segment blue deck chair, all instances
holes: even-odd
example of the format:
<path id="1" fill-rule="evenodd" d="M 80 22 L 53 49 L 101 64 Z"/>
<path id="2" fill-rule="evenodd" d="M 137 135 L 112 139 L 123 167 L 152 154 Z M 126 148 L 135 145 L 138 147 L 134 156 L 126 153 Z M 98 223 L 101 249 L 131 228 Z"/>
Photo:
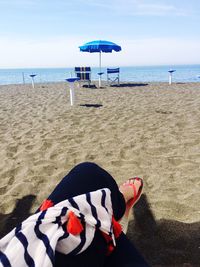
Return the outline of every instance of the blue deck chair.
<path id="1" fill-rule="evenodd" d="M 88 87 L 90 87 L 91 81 L 91 68 L 89 67 L 75 67 L 75 72 L 77 78 L 78 76 L 79 80 L 80 78 L 79 83 L 88 83 Z"/>
<path id="2" fill-rule="evenodd" d="M 120 68 L 107 68 L 107 81 L 108 85 L 113 85 L 117 83 L 118 86 L 119 84 L 119 78 Z"/>

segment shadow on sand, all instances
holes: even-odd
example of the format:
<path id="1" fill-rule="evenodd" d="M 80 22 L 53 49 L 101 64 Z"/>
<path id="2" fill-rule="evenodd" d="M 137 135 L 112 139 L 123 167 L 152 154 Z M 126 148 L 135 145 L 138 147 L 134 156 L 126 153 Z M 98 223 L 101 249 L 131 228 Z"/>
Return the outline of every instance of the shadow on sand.
<path id="1" fill-rule="evenodd" d="M 170 220 L 164 220 L 164 219 L 156 221 L 148 203 L 146 195 L 142 195 L 140 200 L 135 206 L 133 212 L 134 216 L 134 220 L 130 222 L 129 226 L 128 235 L 129 238 L 135 245 L 141 253 L 146 259 L 149 264 L 153 266 L 162 266 L 175 267 L 179 266 L 190 267 L 194 267 L 200 266 L 200 222 L 194 223 L 183 223 L 178 221 Z"/>
<path id="2" fill-rule="evenodd" d="M 180 266 L 189 267 L 195 267 L 200 266 L 200 222 L 189 224 L 171 220 L 163 220 L 156 221 L 148 203 L 146 195 L 143 194 L 139 202 L 135 206 L 133 211 L 134 213 L 134 219 L 129 225 L 128 236 L 151 266 L 170 267 L 176 267 Z M 36 196 L 32 195 L 28 195 L 18 200 L 14 209 L 10 214 L 0 214 L 0 237 L 2 237 L 15 227 L 19 223 L 31 215 L 30 211 Z"/>
<path id="3" fill-rule="evenodd" d="M 133 87 L 146 86 L 150 84 L 146 83 L 128 83 L 124 82 L 126 83 L 120 83 L 119 85 L 117 84 L 110 84 L 112 85 L 105 84 L 100 87 L 100 88 L 94 84 L 86 85 L 86 84 L 81 86 L 84 88 L 95 89 L 107 89 L 109 87 Z"/>
<path id="4" fill-rule="evenodd" d="M 17 200 L 15 207 L 11 213 L 9 214 L 5 214 L 5 215 L 0 213 L 0 238 L 1 238 L 6 234 L 12 230 L 16 225 L 24 220 L 29 216 L 31 215 L 30 211 L 34 201 L 36 197 L 35 195 L 27 195 L 22 198 Z"/>
<path id="5" fill-rule="evenodd" d="M 86 107 L 90 107 L 99 108 L 103 106 L 102 104 L 81 104 L 80 106 Z"/>
<path id="6" fill-rule="evenodd" d="M 111 85 L 111 87 L 133 87 L 146 86 L 149 84 L 147 83 L 121 83 L 118 85 Z"/>
<path id="7" fill-rule="evenodd" d="M 85 84 L 81 86 L 84 88 L 88 88 L 95 89 L 99 88 L 94 84 L 87 85 Z"/>

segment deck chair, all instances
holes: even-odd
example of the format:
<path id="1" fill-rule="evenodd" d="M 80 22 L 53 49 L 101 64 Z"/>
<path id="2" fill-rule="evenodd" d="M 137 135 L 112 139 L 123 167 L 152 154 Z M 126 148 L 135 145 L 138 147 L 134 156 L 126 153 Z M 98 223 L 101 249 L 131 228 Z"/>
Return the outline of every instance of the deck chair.
<path id="1" fill-rule="evenodd" d="M 78 76 L 79 80 L 80 78 L 79 83 L 88 83 L 88 87 L 90 87 L 91 81 L 91 68 L 89 67 L 75 67 L 75 72 L 77 78 Z"/>
<path id="2" fill-rule="evenodd" d="M 119 84 L 119 78 L 120 68 L 107 68 L 107 81 L 108 85 L 113 85 L 117 83 L 118 86 Z"/>

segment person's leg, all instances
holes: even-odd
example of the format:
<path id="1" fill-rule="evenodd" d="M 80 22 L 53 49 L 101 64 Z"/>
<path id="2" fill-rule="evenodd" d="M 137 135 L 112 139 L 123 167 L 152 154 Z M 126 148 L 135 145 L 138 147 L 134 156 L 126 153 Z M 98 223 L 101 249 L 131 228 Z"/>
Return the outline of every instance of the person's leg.
<path id="1" fill-rule="evenodd" d="M 49 196 L 48 199 L 52 201 L 54 205 L 64 200 L 78 195 L 97 190 L 103 188 L 109 188 L 111 191 L 111 197 L 115 219 L 117 220 L 123 216 L 125 209 L 125 201 L 123 195 L 119 190 L 118 185 L 110 174 L 96 164 L 87 162 L 76 165 L 60 182 Z M 56 263 L 55 267 L 66 267 L 64 266 L 75 267 L 94 267 L 92 266 L 102 267 L 104 266 L 104 262 L 106 258 L 107 244 L 101 233 L 98 231 L 96 231 L 95 237 L 92 243 L 87 250 L 80 254 L 75 256 L 64 255 L 60 253 L 56 252 L 55 259 Z"/>
<path id="2" fill-rule="evenodd" d="M 102 168 L 97 165 L 97 164 L 89 162 L 85 162 L 80 164 L 79 164 L 72 169 L 61 181 L 56 187 L 53 191 L 48 198 L 55 204 L 71 197 L 90 192 L 103 188 L 109 188 L 111 191 L 111 197 L 113 208 L 114 216 L 116 220 L 120 219 L 124 213 L 125 209 L 125 202 L 124 198 L 122 194 L 119 190 L 118 186 L 116 182 L 111 175 Z"/>
<path id="3" fill-rule="evenodd" d="M 111 255 L 107 258 L 106 262 L 105 267 L 130 267 L 134 266 L 139 267 L 147 267 L 149 266 L 131 242 L 130 242 L 125 234 L 127 231 L 129 219 L 130 212 L 135 204 L 139 199 L 142 193 L 143 184 L 143 180 L 142 179 L 138 177 L 134 177 L 129 179 L 124 183 L 120 185 L 119 189 L 122 193 L 125 199 L 126 203 L 126 210 L 124 215 L 120 220 L 120 224 L 122 225 L 123 233 L 116 240 L 116 245 L 115 249 Z"/>
<path id="4" fill-rule="evenodd" d="M 116 247 L 112 254 L 108 257 L 107 256 L 106 264 L 103 266 L 106 267 L 150 267 L 147 263 L 127 237 L 123 232 L 118 239 L 116 241 Z"/>
<path id="5" fill-rule="evenodd" d="M 124 213 L 126 206 L 124 197 L 122 193 L 120 193 L 118 186 L 111 175 L 99 166 L 93 163 L 85 162 L 87 163 L 82 163 L 74 167 L 62 180 L 53 191 L 48 198 L 55 204 L 65 199 L 79 195 L 88 192 L 94 191 L 105 187 L 111 189 L 111 196 L 114 214 L 116 220 L 120 219 Z M 94 239 L 92 243 L 86 251 L 78 255 L 74 256 L 64 255 L 60 253 L 56 252 L 56 267 L 63 267 L 67 266 L 72 267 L 91 267 L 95 266 L 99 267 L 108 266 L 119 267 L 140 266 L 147 266 L 142 258 L 134 247 L 127 239 L 123 233 L 117 240 L 117 246 L 112 254 L 107 258 L 106 253 L 107 251 L 107 245 L 100 232 L 97 231 Z M 107 264 L 109 261 L 111 265 L 105 265 L 105 261 L 107 259 Z M 139 265 L 135 265 L 135 261 Z"/>
<path id="6" fill-rule="evenodd" d="M 105 262 L 106 258 L 107 248 L 105 241 L 105 240 L 102 235 L 99 231 L 96 231 L 94 239 L 92 243 L 85 251 L 80 254 L 73 256 L 69 255 L 65 255 L 58 252 L 56 252 L 55 257 L 55 267 L 104 267 Z"/>

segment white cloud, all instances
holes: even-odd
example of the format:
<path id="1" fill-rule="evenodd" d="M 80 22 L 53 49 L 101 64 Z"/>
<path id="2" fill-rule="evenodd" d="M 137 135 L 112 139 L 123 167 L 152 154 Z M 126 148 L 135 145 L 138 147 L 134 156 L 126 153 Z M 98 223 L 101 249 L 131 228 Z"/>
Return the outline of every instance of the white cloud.
<path id="1" fill-rule="evenodd" d="M 186 14 L 182 11 L 178 9 L 174 6 L 173 5 L 149 4 L 138 4 L 137 8 L 137 12 L 135 12 L 139 15 L 152 15 L 156 16 L 169 15 L 182 15 Z"/>
<path id="2" fill-rule="evenodd" d="M 38 8 L 38 12 L 42 6 L 42 8 L 46 7 L 47 12 L 51 6 L 51 8 L 62 10 L 66 9 L 68 13 L 73 12 L 79 13 L 80 9 L 82 12 L 82 14 L 88 12 L 88 8 L 92 8 L 99 9 L 99 12 L 105 11 L 112 12 L 117 15 L 136 15 L 165 16 L 172 15 L 176 16 L 185 15 L 189 15 L 197 12 L 199 5 L 198 1 L 196 2 L 193 0 L 193 2 L 189 1 L 165 0 L 108 0 L 104 1 L 100 0 L 76 0 L 70 1 L 56 0 L 58 1 L 50 0 L 45 0 L 41 1 L 37 0 L 10 0 L 8 1 L 4 0 L 0 0 L 0 6 L 3 7 L 3 6 L 20 9 L 29 9 L 33 7 Z"/>
<path id="3" fill-rule="evenodd" d="M 101 9 L 103 8 L 112 11 L 117 12 L 117 14 L 136 15 L 147 15 L 154 16 L 173 15 L 180 16 L 189 14 L 187 10 L 184 10 L 182 3 L 180 2 L 181 5 L 174 5 L 174 1 L 171 1 L 171 3 L 167 2 L 167 5 L 164 0 L 164 2 L 160 0 L 161 1 L 151 0 L 152 1 L 146 0 L 108 0 L 103 2 L 99 0 L 88 0 L 86 4 L 84 0 L 78 0 L 85 3 L 86 5 L 93 6 L 97 7 Z"/>

